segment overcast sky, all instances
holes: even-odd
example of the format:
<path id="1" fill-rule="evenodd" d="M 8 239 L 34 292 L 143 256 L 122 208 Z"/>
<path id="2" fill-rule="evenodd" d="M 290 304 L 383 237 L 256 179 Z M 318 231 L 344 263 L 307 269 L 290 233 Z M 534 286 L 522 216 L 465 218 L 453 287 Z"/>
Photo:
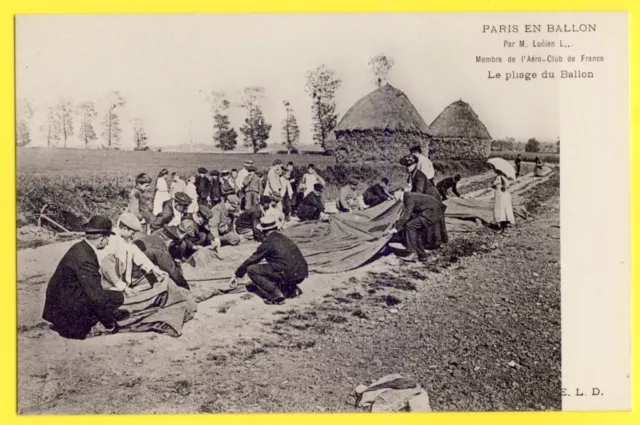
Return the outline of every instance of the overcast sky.
<path id="1" fill-rule="evenodd" d="M 506 54 L 502 43 L 506 36 L 481 34 L 482 24 L 514 23 L 514 16 L 509 14 L 389 14 L 385 15 L 272 15 L 20 16 L 16 18 L 17 97 L 31 100 L 36 110 L 32 132 L 35 145 L 45 144 L 44 134 L 37 129 L 44 119 L 47 106 L 63 96 L 76 103 L 87 100 L 96 102 L 99 114 L 95 124 L 97 134 L 101 133 L 100 119 L 104 112 L 104 97 L 109 90 L 120 90 L 128 101 L 121 111 L 122 148 L 133 147 L 131 124 L 134 118 L 143 119 L 151 145 L 162 146 L 189 143 L 189 132 L 195 143 L 212 143 L 212 119 L 205 95 L 211 90 L 223 90 L 231 101 L 239 100 L 244 86 L 258 85 L 265 87 L 266 95 L 263 104 L 265 117 L 273 126 L 269 143 L 281 142 L 281 123 L 284 116 L 283 100 L 290 100 L 300 125 L 302 143 L 311 143 L 310 99 L 304 90 L 305 72 L 323 64 L 335 70 L 342 83 L 337 93 L 337 110 L 341 116 L 360 98 L 375 89 L 368 71 L 368 60 L 377 53 L 384 53 L 395 60 L 389 83 L 405 92 L 428 124 L 451 102 L 462 99 L 471 105 L 494 138 L 509 137 L 554 140 L 560 134 L 557 84 L 552 81 L 532 83 L 487 80 L 487 72 L 493 66 L 475 63 L 475 55 Z M 231 113 L 232 125 L 237 127 L 242 123 L 243 111 L 236 107 Z M 81 145 L 75 137 L 69 145 Z M 503 64 L 500 68 L 505 72 L 510 66 Z"/>

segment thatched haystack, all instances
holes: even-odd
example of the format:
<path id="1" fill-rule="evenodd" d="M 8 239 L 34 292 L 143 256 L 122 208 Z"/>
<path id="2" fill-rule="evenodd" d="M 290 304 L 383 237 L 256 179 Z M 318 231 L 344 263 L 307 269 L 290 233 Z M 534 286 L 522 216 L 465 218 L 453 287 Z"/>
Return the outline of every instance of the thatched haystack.
<path id="1" fill-rule="evenodd" d="M 364 97 L 354 104 L 347 112 L 325 141 L 326 149 L 334 152 L 340 162 L 361 161 L 396 161 L 401 157 L 406 154 L 411 146 L 420 145 L 427 148 L 431 134 L 429 127 L 403 92 L 387 84 Z"/>
<path id="2" fill-rule="evenodd" d="M 491 137 L 487 129 L 468 103 L 458 100 L 445 108 L 430 126 L 433 136 L 429 149 L 429 157 L 433 160 L 456 159 L 485 159 L 489 157 L 491 146 Z"/>

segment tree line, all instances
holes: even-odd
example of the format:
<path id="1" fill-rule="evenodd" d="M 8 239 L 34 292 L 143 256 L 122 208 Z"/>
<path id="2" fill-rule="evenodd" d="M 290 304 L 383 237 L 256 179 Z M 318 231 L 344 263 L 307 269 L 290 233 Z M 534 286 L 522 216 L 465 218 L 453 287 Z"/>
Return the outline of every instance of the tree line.
<path id="1" fill-rule="evenodd" d="M 237 101 L 232 102 L 223 91 L 215 90 L 208 93 L 207 98 L 213 121 L 213 140 L 215 147 L 225 151 L 235 150 L 238 142 L 238 133 L 231 125 L 229 118 L 229 109 L 236 107 L 245 110 L 245 121 L 238 129 L 243 138 L 244 146 L 252 149 L 254 153 L 266 148 L 272 127 L 265 119 L 262 109 L 262 102 L 266 95 L 264 87 L 256 86 L 247 86 Z M 61 97 L 56 104 L 47 108 L 47 119 L 40 129 L 45 135 L 48 147 L 62 146 L 66 148 L 68 139 L 73 135 L 77 124 L 78 134 L 87 149 L 98 140 L 95 129 L 95 121 L 98 116 L 94 102 L 84 101 L 76 105 L 67 99 Z M 323 64 L 306 73 L 305 92 L 311 97 L 312 134 L 314 142 L 325 149 L 325 139 L 337 124 L 339 116 L 336 110 L 335 95 L 342 83 L 334 71 Z M 107 149 L 117 149 L 120 144 L 122 131 L 119 114 L 120 110 L 126 105 L 125 97 L 118 91 L 110 91 L 107 97 L 107 107 L 102 116 L 102 143 L 99 147 Z M 294 109 L 289 100 L 284 100 L 285 117 L 281 124 L 281 134 L 288 152 L 295 151 L 300 137 L 300 131 Z M 31 124 L 34 114 L 33 106 L 28 100 L 23 100 L 18 103 L 17 142 L 18 146 L 27 146 L 32 142 L 31 131 Z M 378 87 L 382 86 L 387 80 L 394 63 L 393 59 L 380 53 L 370 60 L 369 67 L 373 76 L 372 83 Z M 149 150 L 147 143 L 148 139 L 141 119 L 137 118 L 132 121 L 134 142 L 134 150 Z"/>
<path id="2" fill-rule="evenodd" d="M 527 139 L 527 142 L 516 142 L 514 138 L 508 137 L 504 139 L 493 140 L 491 144 L 491 150 L 496 151 L 522 151 L 534 153 L 560 153 L 560 141 L 559 137 L 555 142 L 541 142 L 534 138 Z"/>

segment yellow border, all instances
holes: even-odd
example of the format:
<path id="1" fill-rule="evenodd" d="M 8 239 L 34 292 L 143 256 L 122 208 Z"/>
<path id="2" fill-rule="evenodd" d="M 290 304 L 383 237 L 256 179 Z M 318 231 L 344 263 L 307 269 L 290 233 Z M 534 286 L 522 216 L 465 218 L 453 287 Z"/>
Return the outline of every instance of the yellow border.
<path id="1" fill-rule="evenodd" d="M 640 110 L 639 73 L 640 0 L 490 0 L 434 0 L 430 2 L 369 0 L 288 1 L 230 0 L 216 4 L 210 0 L 183 0 L 179 2 L 159 2 L 132 0 L 112 0 L 103 2 L 80 0 L 39 1 L 35 0 L 0 1 L 0 59 L 1 69 L 0 100 L 1 104 L 0 129 L 3 136 L 0 146 L 0 157 L 3 163 L 0 167 L 0 199 L 4 200 L 0 213 L 2 276 L 0 298 L 0 347 L 2 347 L 0 409 L 0 423 L 86 423 L 99 424 L 117 420 L 123 423 L 151 423 L 157 425 L 186 420 L 195 423 L 258 423 L 271 422 L 283 425 L 300 423 L 321 423 L 327 420 L 371 425 L 395 423 L 420 424 L 514 424 L 559 423 L 589 425 L 640 423 L 640 414 L 636 412 L 586 413 L 452 413 L 397 415 L 350 414 L 346 415 L 243 415 L 135 416 L 128 416 L 20 417 L 16 413 L 16 334 L 15 205 L 14 58 L 13 16 L 19 13 L 217 13 L 280 12 L 422 12 L 448 11 L 462 12 L 479 11 L 630 11 L 631 63 L 631 117 L 632 129 L 631 162 L 632 194 L 637 195 L 640 175 L 640 152 L 636 146 L 640 127 L 638 116 Z M 633 256 L 633 282 L 637 284 L 640 237 L 638 226 L 632 222 Z M 633 291 L 633 324 L 640 323 L 638 291 Z M 640 217 L 640 197 L 632 196 L 632 217 Z M 639 408 L 639 379 L 634 379 L 633 407 Z M 639 356 L 634 356 L 633 370 L 637 370 Z M 637 353 L 638 344 L 635 338 L 632 352 Z"/>

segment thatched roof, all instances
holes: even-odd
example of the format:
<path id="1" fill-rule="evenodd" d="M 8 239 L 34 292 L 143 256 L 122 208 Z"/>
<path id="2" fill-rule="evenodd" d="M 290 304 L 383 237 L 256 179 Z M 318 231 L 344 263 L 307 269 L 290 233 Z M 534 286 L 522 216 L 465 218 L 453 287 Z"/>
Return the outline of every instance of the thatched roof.
<path id="1" fill-rule="evenodd" d="M 470 105 L 460 99 L 447 106 L 433 122 L 430 126 L 430 128 L 436 137 L 451 138 L 484 139 L 492 139 L 487 129 L 473 110 Z"/>
<path id="2" fill-rule="evenodd" d="M 361 99 L 351 107 L 331 133 L 329 137 L 335 137 L 335 132 L 348 131 L 385 130 L 421 133 L 431 135 L 430 129 L 406 95 L 401 91 L 388 84 L 386 84 Z"/>

